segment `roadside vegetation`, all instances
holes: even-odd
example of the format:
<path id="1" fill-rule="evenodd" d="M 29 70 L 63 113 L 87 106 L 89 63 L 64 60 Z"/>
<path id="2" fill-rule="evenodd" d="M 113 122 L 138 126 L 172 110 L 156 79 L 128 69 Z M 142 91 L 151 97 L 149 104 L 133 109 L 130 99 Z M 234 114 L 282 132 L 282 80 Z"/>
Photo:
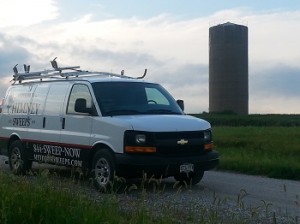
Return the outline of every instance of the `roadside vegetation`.
<path id="1" fill-rule="evenodd" d="M 101 203 L 91 200 L 84 194 L 79 194 L 80 190 L 72 192 L 70 186 L 75 183 L 70 182 L 66 184 L 66 179 L 62 185 L 62 182 L 54 181 L 49 175 L 49 171 L 45 170 L 33 178 L 28 177 L 16 176 L 12 174 L 6 173 L 0 171 L 0 224 L 13 224 L 17 223 L 28 224 L 37 223 L 42 224 L 65 223 L 63 224 L 106 223 L 172 223 L 171 217 L 157 218 L 149 215 L 145 212 L 143 207 L 131 212 L 127 212 L 121 211 L 115 194 L 103 195 Z"/>
<path id="2" fill-rule="evenodd" d="M 244 206 L 244 199 L 249 194 L 242 189 L 235 199 L 223 198 L 214 193 L 211 197 L 211 201 L 198 201 L 189 186 L 180 186 L 175 184 L 172 190 L 165 191 L 165 185 L 160 180 L 149 178 L 143 178 L 139 186 L 133 185 L 122 188 L 122 192 L 111 191 L 105 194 L 95 191 L 91 185 L 89 185 L 87 180 L 74 180 L 73 178 L 61 177 L 45 169 L 37 174 L 29 174 L 26 176 L 17 176 L 0 170 L 0 224 L 13 224 L 17 223 L 28 224 L 36 223 L 43 224 L 61 223 L 68 224 L 96 224 L 100 223 L 111 224 L 120 224 L 124 223 L 139 224 L 170 224 L 177 223 L 192 224 L 196 223 L 201 224 L 211 224 L 220 223 L 224 224 L 281 223 L 285 223 L 298 224 L 298 217 L 291 217 L 287 216 L 282 218 L 270 210 L 270 205 L 262 202 L 260 206 L 249 208 Z M 185 200 L 189 200 L 183 205 L 173 198 L 180 198 L 180 195 L 184 195 Z M 117 179 L 117 186 L 124 182 Z"/>

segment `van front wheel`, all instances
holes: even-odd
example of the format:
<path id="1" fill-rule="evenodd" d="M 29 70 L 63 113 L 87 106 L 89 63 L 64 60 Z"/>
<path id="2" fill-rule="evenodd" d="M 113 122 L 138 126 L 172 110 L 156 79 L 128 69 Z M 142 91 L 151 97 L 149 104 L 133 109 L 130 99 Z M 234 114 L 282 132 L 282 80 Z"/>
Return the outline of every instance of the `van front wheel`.
<path id="1" fill-rule="evenodd" d="M 9 155 L 8 155 L 10 170 L 11 168 L 12 172 L 19 175 L 20 174 L 24 174 L 31 169 L 32 165 L 32 161 L 27 159 L 27 156 L 24 149 L 22 142 L 19 140 L 17 140 L 12 143 L 9 148 Z"/>
<path id="2" fill-rule="evenodd" d="M 93 180 L 95 187 L 99 190 L 103 192 L 106 192 L 110 190 L 113 185 L 113 182 L 115 170 L 115 165 L 113 156 L 108 150 L 104 149 L 103 149 L 96 152 L 93 159 Z"/>

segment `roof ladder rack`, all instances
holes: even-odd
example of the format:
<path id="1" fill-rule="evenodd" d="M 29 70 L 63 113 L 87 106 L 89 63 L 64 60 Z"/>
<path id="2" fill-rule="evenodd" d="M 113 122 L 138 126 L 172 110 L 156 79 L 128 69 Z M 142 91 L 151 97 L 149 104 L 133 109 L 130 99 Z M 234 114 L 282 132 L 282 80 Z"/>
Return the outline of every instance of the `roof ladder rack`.
<path id="1" fill-rule="evenodd" d="M 16 64 L 13 68 L 14 73 L 12 82 L 13 80 L 14 82 L 18 81 L 20 83 L 24 80 L 40 79 L 60 76 L 62 77 L 66 77 L 70 76 L 70 75 L 71 72 L 65 74 L 61 72 L 64 70 L 75 70 L 72 75 L 77 75 L 77 77 L 79 73 L 83 71 L 79 70 L 80 66 L 60 67 L 58 65 L 56 61 L 56 59 L 57 57 L 50 61 L 53 68 L 48 70 L 34 72 L 30 72 L 30 65 L 28 65 L 24 64 L 24 73 L 19 73 L 17 68 L 18 64 Z M 66 74 L 70 74 L 68 76 L 66 76 Z"/>
<path id="2" fill-rule="evenodd" d="M 82 75 L 90 76 L 101 75 L 99 76 L 116 77 L 123 78 L 138 79 L 142 79 L 146 76 L 147 72 L 146 68 L 142 76 L 134 78 L 135 77 L 125 76 L 124 74 L 124 70 L 121 71 L 121 74 L 117 74 L 106 72 L 95 72 L 79 70 L 80 66 L 59 67 L 57 61 L 56 62 L 57 57 L 56 57 L 51 61 L 50 62 L 53 69 L 46 70 L 34 72 L 30 72 L 30 65 L 28 65 L 24 64 L 24 71 L 23 73 L 19 73 L 17 68 L 18 64 L 17 64 L 13 67 L 13 71 L 14 73 L 12 81 L 16 82 L 17 81 L 20 83 L 25 80 L 34 80 L 38 79 L 41 81 L 45 78 L 64 78 L 68 79 L 70 77 L 78 77 Z"/>

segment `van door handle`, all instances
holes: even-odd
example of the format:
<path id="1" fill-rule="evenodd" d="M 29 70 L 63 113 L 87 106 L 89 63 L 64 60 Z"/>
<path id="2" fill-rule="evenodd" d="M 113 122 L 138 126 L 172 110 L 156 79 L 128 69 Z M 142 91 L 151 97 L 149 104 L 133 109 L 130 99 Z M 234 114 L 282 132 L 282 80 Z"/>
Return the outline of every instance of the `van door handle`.
<path id="1" fill-rule="evenodd" d="M 65 118 L 62 118 L 62 129 L 65 129 Z"/>
<path id="2" fill-rule="evenodd" d="M 46 122 L 46 117 L 43 117 L 43 128 L 45 128 Z"/>

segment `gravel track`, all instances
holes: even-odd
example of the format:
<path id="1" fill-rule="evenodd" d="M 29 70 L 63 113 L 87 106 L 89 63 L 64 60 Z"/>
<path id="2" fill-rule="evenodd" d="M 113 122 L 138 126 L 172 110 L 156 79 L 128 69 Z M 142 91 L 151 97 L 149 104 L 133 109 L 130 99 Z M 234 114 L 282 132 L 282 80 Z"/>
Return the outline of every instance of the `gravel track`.
<path id="1" fill-rule="evenodd" d="M 179 223 L 187 223 L 191 215 L 195 218 L 191 223 L 197 223 L 197 219 L 212 221 L 217 217 L 225 223 L 232 223 L 232 219 L 238 223 L 242 220 L 248 223 L 300 223 L 300 181 L 279 180 L 275 179 L 222 172 L 212 171 L 208 171 L 201 182 L 195 186 L 191 187 L 183 187 L 175 186 L 174 180 L 170 178 L 160 181 L 156 180 L 150 181 L 145 181 L 143 189 L 140 187 L 142 180 L 127 180 L 127 186 L 137 186 L 138 189 L 125 193 L 116 194 L 119 206 L 123 210 L 133 212 L 143 207 L 158 216 L 174 211 L 174 220 Z M 101 203 L 107 195 L 97 192 L 91 185 L 88 180 L 76 182 L 70 185 L 70 181 L 66 181 L 72 192 L 85 195 L 93 200 L 99 201 Z M 5 163 L 6 157 L 0 156 L 0 170 L 9 171 L 9 167 Z M 47 167 L 47 165 L 34 164 L 34 168 Z M 66 170 L 65 179 L 70 179 L 70 172 Z M 57 169 L 51 165 L 49 169 Z"/>

